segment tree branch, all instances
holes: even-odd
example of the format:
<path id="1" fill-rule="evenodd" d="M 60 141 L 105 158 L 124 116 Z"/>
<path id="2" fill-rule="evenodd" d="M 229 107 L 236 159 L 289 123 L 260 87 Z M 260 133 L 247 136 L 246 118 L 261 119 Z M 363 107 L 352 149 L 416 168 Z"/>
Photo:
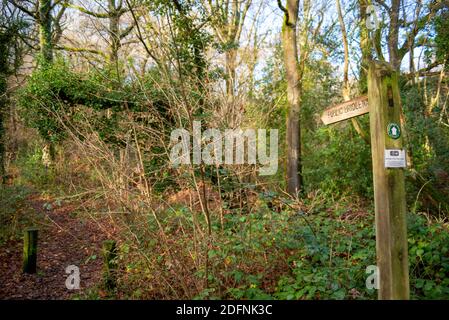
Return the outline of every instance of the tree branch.
<path id="1" fill-rule="evenodd" d="M 159 65 L 160 65 L 160 61 L 156 57 L 150 50 L 147 45 L 144 39 L 143 38 L 138 21 L 137 17 L 131 5 L 130 4 L 129 0 L 125 0 L 133 18 L 138 34 L 137 36 L 140 41 L 143 45 L 148 55 Z"/>
<path id="2" fill-rule="evenodd" d="M 434 0 L 437 2 L 432 3 L 429 7 L 429 13 L 424 16 L 417 21 L 414 21 L 415 27 L 407 34 L 406 39 L 402 45 L 399 50 L 398 56 L 401 61 L 406 54 L 410 46 L 409 45 L 421 30 L 425 28 L 428 22 L 432 20 L 439 10 L 449 7 L 449 0 L 441 0 L 443 1 Z"/>
<path id="3" fill-rule="evenodd" d="M 284 12 L 285 18 L 285 24 L 288 26 L 292 26 L 292 25 L 289 21 L 289 14 L 287 9 L 282 5 L 282 1 L 281 0 L 277 0 L 278 7 Z"/>
<path id="4" fill-rule="evenodd" d="M 66 3 L 62 4 L 66 7 L 70 8 L 75 9 L 81 12 L 94 17 L 102 19 L 111 17 L 111 13 L 97 13 L 86 9 L 86 8 L 76 5 L 68 3 Z"/>
<path id="5" fill-rule="evenodd" d="M 83 48 L 72 47 L 64 46 L 58 46 L 54 48 L 57 50 L 62 50 L 72 52 L 84 52 L 101 55 L 102 56 L 106 58 L 108 56 L 102 51 L 93 49 Z"/>
<path id="6" fill-rule="evenodd" d="M 37 16 L 37 11 L 35 12 L 30 11 L 30 10 L 23 6 L 17 3 L 16 1 L 12 0 L 8 0 L 11 4 L 23 12 L 32 17 L 35 19 L 37 19 L 38 15 Z"/>

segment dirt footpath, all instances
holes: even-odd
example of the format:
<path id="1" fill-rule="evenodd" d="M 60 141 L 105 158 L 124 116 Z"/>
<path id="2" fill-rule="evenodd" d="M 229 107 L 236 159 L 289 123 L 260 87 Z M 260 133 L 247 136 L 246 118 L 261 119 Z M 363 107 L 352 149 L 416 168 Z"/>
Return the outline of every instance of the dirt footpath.
<path id="1" fill-rule="evenodd" d="M 11 241 L 0 248 L 0 299 L 67 299 L 101 283 L 102 264 L 101 257 L 101 246 L 106 237 L 104 233 L 94 221 L 81 219 L 71 214 L 74 208 L 69 205 L 53 206 L 49 207 L 46 202 L 37 196 L 33 196 L 29 199 L 31 207 L 35 209 L 40 215 L 45 217 L 39 227 L 38 248 L 38 256 L 37 260 L 38 272 L 31 275 L 22 273 L 22 255 L 23 243 L 19 241 Z M 68 265 L 75 265 L 79 267 L 80 273 L 80 290 L 67 290 L 65 283 L 68 276 L 64 271 Z"/>

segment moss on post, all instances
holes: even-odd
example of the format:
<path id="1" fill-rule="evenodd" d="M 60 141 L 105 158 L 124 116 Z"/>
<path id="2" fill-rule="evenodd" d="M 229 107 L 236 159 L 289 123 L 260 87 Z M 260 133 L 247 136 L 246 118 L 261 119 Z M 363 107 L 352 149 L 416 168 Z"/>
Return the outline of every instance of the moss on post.
<path id="1" fill-rule="evenodd" d="M 37 253 L 38 231 L 36 228 L 28 228 L 24 233 L 23 261 L 23 272 L 33 274 L 31 273 L 36 273 L 37 265 Z"/>
<path id="2" fill-rule="evenodd" d="M 103 269 L 103 277 L 104 285 L 107 290 L 113 290 L 116 286 L 116 282 L 117 260 L 117 251 L 116 242 L 112 240 L 107 240 L 103 242 L 102 253 L 104 262 Z"/>

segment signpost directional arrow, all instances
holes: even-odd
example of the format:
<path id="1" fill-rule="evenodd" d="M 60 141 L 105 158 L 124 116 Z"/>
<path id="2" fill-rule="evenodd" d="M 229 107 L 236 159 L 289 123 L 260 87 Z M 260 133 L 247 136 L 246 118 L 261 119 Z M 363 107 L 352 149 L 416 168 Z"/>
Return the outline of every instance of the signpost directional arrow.
<path id="1" fill-rule="evenodd" d="M 368 97 L 366 96 L 363 96 L 356 98 L 334 106 L 327 109 L 322 113 L 321 119 L 325 125 L 331 124 L 365 114 L 369 112 Z"/>

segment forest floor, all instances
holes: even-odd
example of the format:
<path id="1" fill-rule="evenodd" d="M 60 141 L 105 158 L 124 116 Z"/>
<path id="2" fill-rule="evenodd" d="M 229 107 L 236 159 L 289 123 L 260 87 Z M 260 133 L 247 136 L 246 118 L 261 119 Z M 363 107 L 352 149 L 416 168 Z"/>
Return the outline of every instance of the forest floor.
<path id="1" fill-rule="evenodd" d="M 95 222 L 89 219 L 82 219 L 76 215 L 74 206 L 69 204 L 62 204 L 58 206 L 49 205 L 48 201 L 41 196 L 35 194 L 27 198 L 27 203 L 32 210 L 27 213 L 35 215 L 34 220 L 39 228 L 38 243 L 37 274 L 22 274 L 22 258 L 23 242 L 17 239 L 9 240 L 0 247 L 0 299 L 73 299 L 101 283 L 102 266 L 101 257 L 101 246 L 106 236 Z M 68 265 L 75 265 L 79 267 L 80 273 L 80 290 L 68 290 L 65 283 L 68 276 L 65 271 Z"/>

